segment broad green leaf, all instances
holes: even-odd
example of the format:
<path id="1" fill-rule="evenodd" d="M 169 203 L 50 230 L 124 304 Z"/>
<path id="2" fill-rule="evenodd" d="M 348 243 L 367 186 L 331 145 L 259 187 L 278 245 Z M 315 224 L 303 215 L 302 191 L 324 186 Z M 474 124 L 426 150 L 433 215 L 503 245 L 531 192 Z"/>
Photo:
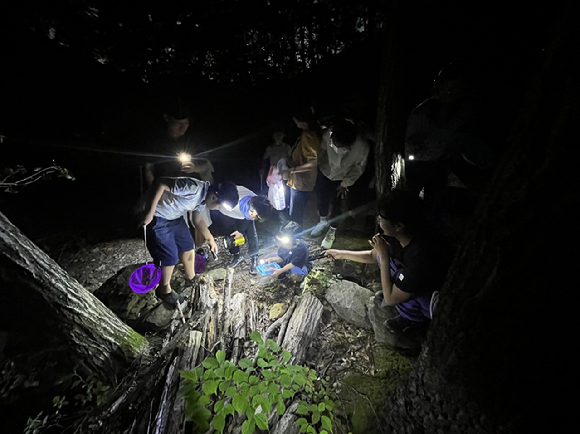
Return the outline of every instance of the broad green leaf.
<path id="1" fill-rule="evenodd" d="M 268 430 L 268 420 L 265 414 L 261 413 L 257 413 L 256 415 L 255 413 L 255 422 L 259 429 L 264 430 Z"/>
<path id="2" fill-rule="evenodd" d="M 197 401 L 201 395 L 198 391 L 194 390 L 192 392 L 185 397 L 185 399 L 189 406 L 190 405 L 195 405 Z"/>
<path id="3" fill-rule="evenodd" d="M 300 433 L 305 433 L 308 426 L 309 426 L 306 422 L 306 424 L 302 425 L 300 429 Z"/>
<path id="4" fill-rule="evenodd" d="M 257 385 L 260 392 L 261 393 L 263 393 L 267 391 L 268 390 L 268 386 L 267 382 L 261 382 Z"/>
<path id="5" fill-rule="evenodd" d="M 270 383 L 268 386 L 268 390 L 270 393 L 271 394 L 277 394 L 279 391 L 279 389 L 277 385 L 273 383 Z"/>
<path id="6" fill-rule="evenodd" d="M 252 385 L 249 390 L 248 394 L 249 396 L 253 396 L 257 395 L 260 391 L 258 385 Z"/>
<path id="7" fill-rule="evenodd" d="M 235 411 L 235 410 L 232 404 L 230 403 L 231 404 L 227 404 L 224 408 L 224 414 L 226 415 L 231 414 L 233 415 Z"/>
<path id="8" fill-rule="evenodd" d="M 202 366 L 198 366 L 192 371 L 199 377 L 197 378 L 202 378 L 204 374 L 204 367 Z"/>
<path id="9" fill-rule="evenodd" d="M 210 403 L 210 399 L 209 396 L 205 395 L 201 395 L 203 396 L 200 396 L 197 402 L 197 405 L 204 406 L 208 405 Z"/>
<path id="10" fill-rule="evenodd" d="M 318 411 L 323 412 L 325 409 L 325 404 L 322 402 L 318 404 Z"/>
<path id="11" fill-rule="evenodd" d="M 230 366 L 225 369 L 224 374 L 225 379 L 228 380 L 232 379 L 232 376 L 234 372 L 235 372 L 237 368 L 234 366 Z"/>
<path id="12" fill-rule="evenodd" d="M 233 386 L 229 386 L 224 393 L 225 396 L 228 397 L 232 397 L 238 393 L 236 388 Z"/>
<path id="13" fill-rule="evenodd" d="M 204 375 L 204 379 L 209 380 L 218 378 L 217 377 L 215 374 L 213 369 L 209 369 L 205 371 Z"/>
<path id="14" fill-rule="evenodd" d="M 310 406 L 310 410 L 311 412 L 318 411 L 318 407 L 317 404 L 311 404 Z"/>
<path id="15" fill-rule="evenodd" d="M 268 364 L 268 366 L 273 367 L 277 367 L 281 365 L 279 361 L 275 359 L 271 360 Z"/>
<path id="16" fill-rule="evenodd" d="M 289 363 L 287 362 L 291 359 L 292 355 L 291 353 L 285 350 L 284 350 L 281 355 L 282 355 L 282 359 L 284 363 Z"/>
<path id="17" fill-rule="evenodd" d="M 213 412 L 216 414 L 220 412 L 224 407 L 224 400 L 218 400 L 214 405 Z"/>
<path id="18" fill-rule="evenodd" d="M 251 375 L 248 380 L 249 384 L 253 385 L 258 383 L 260 381 L 258 377 L 254 375 Z"/>
<path id="19" fill-rule="evenodd" d="M 324 405 L 325 403 L 325 407 L 329 410 L 332 411 L 335 405 L 333 401 L 331 400 L 325 400 Z"/>
<path id="20" fill-rule="evenodd" d="M 252 420 L 248 419 L 249 420 L 244 421 L 242 425 L 242 434 L 253 434 L 255 429 L 255 422 L 252 418 Z"/>
<path id="21" fill-rule="evenodd" d="M 196 383 L 200 380 L 199 379 L 196 373 L 191 371 L 180 371 L 181 376 Z"/>
<path id="22" fill-rule="evenodd" d="M 262 395 L 260 395 L 260 404 L 262 407 L 263 411 L 267 414 L 269 414 L 270 413 L 272 408 L 272 404 L 269 400 L 269 399 Z"/>
<path id="23" fill-rule="evenodd" d="M 289 389 L 284 389 L 282 392 L 282 397 L 285 398 L 292 398 L 295 394 L 295 392 L 293 390 Z"/>
<path id="24" fill-rule="evenodd" d="M 224 378 L 225 374 L 225 369 L 223 367 L 219 367 L 214 370 L 214 374 L 219 378 Z"/>
<path id="25" fill-rule="evenodd" d="M 318 434 L 328 434 L 328 431 L 324 430 L 323 430 Z"/>
<path id="26" fill-rule="evenodd" d="M 221 350 L 218 350 L 216 353 L 216 358 L 219 364 L 221 365 L 225 360 L 225 352 Z"/>
<path id="27" fill-rule="evenodd" d="M 253 366 L 253 362 L 249 359 L 245 358 L 238 361 L 238 365 L 243 369 L 252 368 Z"/>
<path id="28" fill-rule="evenodd" d="M 307 382 L 303 374 L 297 373 L 294 377 L 294 383 L 295 381 L 298 385 L 302 386 Z"/>
<path id="29" fill-rule="evenodd" d="M 239 385 L 240 385 L 248 380 L 248 374 L 247 374 L 240 370 L 238 370 L 233 373 L 233 380 Z"/>
<path id="30" fill-rule="evenodd" d="M 297 384 L 293 384 L 292 386 L 292 390 L 293 389 L 296 391 L 301 387 Z"/>
<path id="31" fill-rule="evenodd" d="M 272 404 L 277 403 L 280 396 L 280 394 L 278 393 L 270 393 L 268 397 L 268 401 Z"/>
<path id="32" fill-rule="evenodd" d="M 258 351 L 258 357 L 264 358 L 268 358 L 267 357 L 269 353 L 267 349 L 263 348 Z"/>
<path id="33" fill-rule="evenodd" d="M 220 433 L 222 433 L 225 427 L 225 415 L 221 414 L 219 414 L 213 417 L 212 423 L 215 430 L 216 430 Z"/>
<path id="34" fill-rule="evenodd" d="M 301 426 L 305 424 L 307 424 L 307 420 L 304 418 L 300 418 L 296 420 L 295 423 L 296 426 Z"/>
<path id="35" fill-rule="evenodd" d="M 217 381 L 212 380 L 208 380 L 203 383 L 202 388 L 202 389 L 207 396 L 209 396 L 216 393 L 218 384 Z"/>
<path id="36" fill-rule="evenodd" d="M 276 374 L 270 370 L 265 370 L 261 372 L 265 380 L 273 380 L 276 376 Z"/>
<path id="37" fill-rule="evenodd" d="M 214 369 L 218 367 L 220 365 L 219 364 L 216 358 L 212 357 L 207 357 L 202 363 L 203 366 L 207 369 Z"/>
<path id="38" fill-rule="evenodd" d="M 253 409 L 257 409 L 260 406 L 261 402 L 261 395 L 255 395 L 252 397 L 251 406 Z M 251 393 L 250 396 L 252 396 Z"/>
<path id="39" fill-rule="evenodd" d="M 268 363 L 262 358 L 258 358 L 257 363 L 258 366 L 261 367 L 267 367 L 268 365 Z"/>
<path id="40" fill-rule="evenodd" d="M 333 432 L 332 430 L 332 426 L 331 421 L 328 417 L 323 415 L 321 418 L 322 427 L 327 430 L 331 433 Z"/>
<path id="41" fill-rule="evenodd" d="M 192 420 L 197 424 L 199 430 L 201 425 L 202 426 L 209 425 L 208 422 L 209 417 L 211 416 L 211 412 L 205 408 L 200 407 L 196 409 L 195 409 L 192 414 Z"/>
<path id="42" fill-rule="evenodd" d="M 248 398 L 245 394 L 239 393 L 233 397 L 232 402 L 234 409 L 239 413 L 244 413 L 246 410 L 248 406 Z"/>
<path id="43" fill-rule="evenodd" d="M 277 414 L 281 416 L 282 415 L 283 415 L 286 410 L 286 407 L 282 399 L 280 399 L 278 400 L 277 409 Z"/>
<path id="44" fill-rule="evenodd" d="M 261 334 L 257 331 L 253 331 L 251 334 L 251 339 L 259 344 L 263 344 L 263 340 Z"/>
<path id="45" fill-rule="evenodd" d="M 290 376 L 288 375 L 284 375 L 284 374 L 280 376 L 279 379 L 280 384 L 284 387 L 290 387 L 292 383 L 292 380 Z"/>
<path id="46" fill-rule="evenodd" d="M 315 424 L 319 422 L 321 416 L 319 411 L 317 410 L 312 412 L 311 420 L 312 424 Z"/>
<path id="47" fill-rule="evenodd" d="M 315 428 L 312 426 L 310 424 L 307 428 L 306 433 L 309 434 L 317 434 L 317 432 Z"/>
<path id="48" fill-rule="evenodd" d="M 280 347 L 279 346 L 276 342 L 271 339 L 269 339 L 266 341 L 266 345 L 272 350 L 276 352 L 279 351 Z"/>
<path id="49" fill-rule="evenodd" d="M 316 380 L 317 379 L 317 375 L 316 370 L 312 369 L 310 369 L 308 376 L 308 378 L 312 381 Z"/>
<path id="50" fill-rule="evenodd" d="M 309 407 L 308 405 L 304 403 L 300 403 L 297 409 L 296 410 L 296 414 L 303 415 L 307 415 L 309 412 Z"/>
<path id="51" fill-rule="evenodd" d="M 227 390 L 228 387 L 230 387 L 230 381 L 224 380 L 226 381 L 223 381 L 219 382 L 218 390 L 223 393 Z"/>

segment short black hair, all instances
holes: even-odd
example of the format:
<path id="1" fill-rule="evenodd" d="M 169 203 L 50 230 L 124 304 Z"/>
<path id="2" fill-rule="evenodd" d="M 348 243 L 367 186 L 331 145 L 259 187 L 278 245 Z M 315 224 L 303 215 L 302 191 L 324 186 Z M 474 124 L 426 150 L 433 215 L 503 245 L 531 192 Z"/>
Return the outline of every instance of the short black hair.
<path id="1" fill-rule="evenodd" d="M 352 122 L 345 119 L 340 119 L 332 128 L 332 136 L 334 140 L 340 143 L 345 146 L 350 146 L 356 140 L 357 134 L 357 128 Z"/>
<path id="2" fill-rule="evenodd" d="M 281 227 L 279 231 L 279 236 L 290 236 L 294 242 L 298 242 L 299 239 L 302 234 L 302 226 L 296 222 L 291 221 Z"/>
<path id="3" fill-rule="evenodd" d="M 239 196 L 238 192 L 237 187 L 234 182 L 226 182 L 220 183 L 216 191 L 218 198 L 218 203 L 227 203 L 234 207 L 238 204 L 239 200 Z"/>
<path id="4" fill-rule="evenodd" d="M 405 226 L 405 230 L 410 234 L 415 234 L 421 230 L 425 225 L 425 219 L 422 201 L 419 196 L 404 190 L 395 190 L 380 199 L 378 203 L 378 210 L 379 216 L 392 223 L 401 223 Z"/>
<path id="5" fill-rule="evenodd" d="M 258 214 L 260 219 L 267 219 L 271 218 L 273 212 L 273 208 L 267 197 L 263 195 L 259 195 L 252 198 L 251 204 Z"/>

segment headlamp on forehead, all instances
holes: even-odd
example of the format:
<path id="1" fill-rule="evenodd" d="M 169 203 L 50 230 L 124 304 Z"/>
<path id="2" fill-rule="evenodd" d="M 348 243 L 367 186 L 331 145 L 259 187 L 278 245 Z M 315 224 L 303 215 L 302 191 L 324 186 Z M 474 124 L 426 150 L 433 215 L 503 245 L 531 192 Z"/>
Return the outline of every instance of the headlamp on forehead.
<path id="1" fill-rule="evenodd" d="M 178 154 L 178 160 L 182 163 L 186 163 L 191 161 L 191 156 L 190 154 L 185 152 L 182 152 Z"/>
<path id="2" fill-rule="evenodd" d="M 291 236 L 287 235 L 281 235 L 283 236 L 278 236 L 277 238 L 280 242 L 285 243 L 290 243 L 292 238 Z"/>
<path id="3" fill-rule="evenodd" d="M 230 203 L 226 202 L 220 202 L 220 203 L 224 208 L 224 209 L 228 211 L 231 211 L 235 208 Z"/>

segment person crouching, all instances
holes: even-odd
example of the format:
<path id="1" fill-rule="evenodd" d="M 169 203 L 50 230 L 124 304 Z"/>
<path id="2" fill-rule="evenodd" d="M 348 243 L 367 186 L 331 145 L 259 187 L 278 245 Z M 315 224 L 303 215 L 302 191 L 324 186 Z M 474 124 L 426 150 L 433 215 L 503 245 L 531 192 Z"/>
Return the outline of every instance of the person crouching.
<path id="1" fill-rule="evenodd" d="M 307 267 L 309 254 L 308 245 L 299 238 L 300 232 L 300 225 L 294 222 L 290 222 L 281 229 L 277 238 L 280 246 L 276 256 L 265 259 L 265 263 L 275 262 L 281 267 L 273 272 L 272 276 L 280 278 L 288 277 L 295 282 L 301 282 L 308 273 Z"/>

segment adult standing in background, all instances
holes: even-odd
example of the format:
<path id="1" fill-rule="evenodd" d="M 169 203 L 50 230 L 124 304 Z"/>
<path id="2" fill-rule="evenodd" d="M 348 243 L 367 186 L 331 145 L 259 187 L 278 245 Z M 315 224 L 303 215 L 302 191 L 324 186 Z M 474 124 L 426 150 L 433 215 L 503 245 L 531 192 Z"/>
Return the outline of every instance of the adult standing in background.
<path id="1" fill-rule="evenodd" d="M 301 135 L 292 150 L 291 161 L 292 166 L 287 172 L 288 185 L 291 189 L 290 216 L 291 220 L 302 226 L 305 207 L 316 184 L 318 155 L 320 151 L 321 139 L 320 128 L 312 115 L 308 113 L 294 116 L 293 119 L 297 127 L 302 130 Z"/>
<path id="2" fill-rule="evenodd" d="M 341 200 L 346 197 L 348 191 L 362 175 L 365 170 L 370 147 L 362 135 L 357 134 L 357 127 L 350 121 L 342 118 L 332 128 L 324 133 L 321 144 L 321 150 L 318 161 L 319 169 L 316 185 L 317 199 L 317 204 L 320 220 L 311 233 L 314 238 L 320 236 L 327 232 L 322 244 L 323 248 L 330 249 L 334 243 L 336 229 L 339 223 L 337 219 L 341 213 Z"/>

